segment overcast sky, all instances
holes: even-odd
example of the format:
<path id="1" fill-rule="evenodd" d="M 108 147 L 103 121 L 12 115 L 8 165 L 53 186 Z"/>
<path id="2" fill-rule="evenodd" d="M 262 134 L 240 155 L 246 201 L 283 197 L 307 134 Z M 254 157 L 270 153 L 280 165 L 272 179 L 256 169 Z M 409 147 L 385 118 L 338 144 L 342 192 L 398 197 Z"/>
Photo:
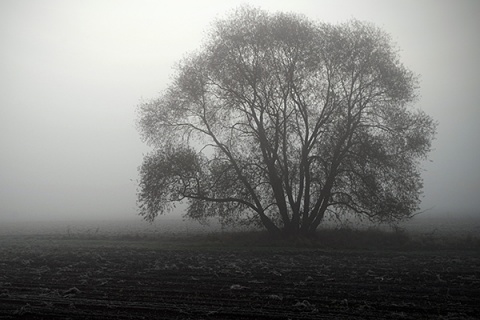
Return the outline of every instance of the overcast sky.
<path id="1" fill-rule="evenodd" d="M 2 0 L 0 4 L 0 220 L 90 219 L 135 218 L 137 168 L 148 149 L 141 141 L 135 127 L 136 109 L 140 101 L 155 98 L 168 84 L 175 63 L 189 52 L 198 49 L 212 21 L 243 3 L 250 3 L 270 11 L 290 11 L 303 14 L 312 19 L 335 23 L 353 18 L 372 22 L 389 32 L 400 50 L 402 63 L 421 76 L 421 97 L 415 106 L 424 110 L 439 122 L 439 131 L 430 157 L 432 161 L 425 164 L 423 208 L 439 214 L 465 212 L 478 215 L 480 208 L 480 25 L 480 1 L 399 0 L 358 1 L 280 0 L 262 1 L 180 1 L 132 1 Z"/>

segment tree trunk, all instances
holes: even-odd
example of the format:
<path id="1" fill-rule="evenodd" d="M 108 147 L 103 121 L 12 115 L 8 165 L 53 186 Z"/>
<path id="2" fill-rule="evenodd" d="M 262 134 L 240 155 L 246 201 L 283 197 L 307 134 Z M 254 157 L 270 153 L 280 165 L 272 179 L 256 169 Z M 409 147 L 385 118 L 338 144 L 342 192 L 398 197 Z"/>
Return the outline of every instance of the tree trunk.
<path id="1" fill-rule="evenodd" d="M 259 215 L 262 223 L 269 233 L 273 234 L 277 234 L 281 231 L 280 230 L 263 212 L 259 212 Z"/>

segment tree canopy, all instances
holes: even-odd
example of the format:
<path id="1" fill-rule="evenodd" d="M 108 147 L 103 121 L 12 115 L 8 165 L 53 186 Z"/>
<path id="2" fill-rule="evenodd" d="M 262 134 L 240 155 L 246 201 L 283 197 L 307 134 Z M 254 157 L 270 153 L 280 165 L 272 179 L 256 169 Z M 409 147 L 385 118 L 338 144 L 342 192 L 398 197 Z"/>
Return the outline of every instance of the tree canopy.
<path id="1" fill-rule="evenodd" d="M 181 200 L 188 204 L 186 217 L 201 220 L 213 217 L 226 224 L 258 224 L 273 232 L 284 232 L 288 234 L 308 234 L 316 230 L 327 215 L 333 215 L 341 219 L 346 213 L 382 222 L 394 222 L 411 217 L 418 210 L 422 185 L 420 164 L 430 151 L 436 128 L 435 122 L 423 112 L 413 108 L 418 88 L 417 77 L 401 63 L 389 36 L 372 24 L 354 20 L 338 25 L 316 22 L 295 14 L 279 13 L 274 14 L 248 7 L 241 7 L 227 19 L 218 21 L 213 26 L 203 46 L 180 62 L 171 84 L 159 98 L 140 105 L 138 123 L 143 139 L 155 149 L 146 156 L 140 170 L 138 201 L 141 215 L 150 222 Z"/>

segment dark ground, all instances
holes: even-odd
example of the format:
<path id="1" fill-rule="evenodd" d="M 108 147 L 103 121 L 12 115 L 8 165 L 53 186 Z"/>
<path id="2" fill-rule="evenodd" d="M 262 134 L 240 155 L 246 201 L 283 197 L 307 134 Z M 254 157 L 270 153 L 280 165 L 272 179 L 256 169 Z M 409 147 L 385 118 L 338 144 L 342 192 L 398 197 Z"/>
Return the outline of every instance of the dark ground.
<path id="1" fill-rule="evenodd" d="M 480 255 L 478 250 L 397 250 L 342 250 L 338 249 L 263 247 L 202 245 L 200 239 L 179 243 L 161 243 L 157 240 L 87 239 L 16 237 L 9 236 L 0 239 L 0 319 L 93 319 L 357 319 L 480 319 Z"/>

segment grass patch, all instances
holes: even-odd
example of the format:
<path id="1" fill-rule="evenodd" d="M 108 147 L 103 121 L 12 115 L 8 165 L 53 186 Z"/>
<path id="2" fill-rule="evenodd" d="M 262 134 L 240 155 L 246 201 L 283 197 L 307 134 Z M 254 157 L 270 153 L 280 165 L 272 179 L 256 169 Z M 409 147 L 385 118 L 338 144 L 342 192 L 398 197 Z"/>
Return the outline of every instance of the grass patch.
<path id="1" fill-rule="evenodd" d="M 302 237 L 285 239 L 273 236 L 265 231 L 219 232 L 214 232 L 206 234 L 188 235 L 181 236 L 176 239 L 162 239 L 165 241 L 190 248 L 236 248 L 261 249 L 290 248 L 346 250 L 417 250 L 421 251 L 430 250 L 480 250 L 480 238 L 474 235 L 460 236 L 410 233 L 402 229 L 384 230 L 377 228 L 360 229 L 346 228 L 320 229 L 311 237 L 306 238 Z"/>
<path id="2" fill-rule="evenodd" d="M 165 250 L 193 250 L 214 249 L 227 250 L 231 249 L 246 250 L 304 249 L 339 250 L 407 250 L 419 251 L 436 250 L 476 250 L 480 252 L 480 238 L 476 235 L 442 235 L 435 232 L 423 233 L 411 233 L 401 229 L 386 230 L 372 227 L 367 229 L 341 228 L 320 229 L 312 237 L 283 238 L 274 236 L 265 231 L 238 231 L 201 233 L 153 234 L 132 233 L 108 235 L 100 234 L 82 233 L 66 235 L 65 234 L 35 235 L 20 237 L 10 236 L 0 237 L 0 242 L 12 244 L 17 241 L 35 246 L 40 244 L 49 246 L 76 247 L 80 246 L 93 248 L 104 247 L 123 247 Z"/>

